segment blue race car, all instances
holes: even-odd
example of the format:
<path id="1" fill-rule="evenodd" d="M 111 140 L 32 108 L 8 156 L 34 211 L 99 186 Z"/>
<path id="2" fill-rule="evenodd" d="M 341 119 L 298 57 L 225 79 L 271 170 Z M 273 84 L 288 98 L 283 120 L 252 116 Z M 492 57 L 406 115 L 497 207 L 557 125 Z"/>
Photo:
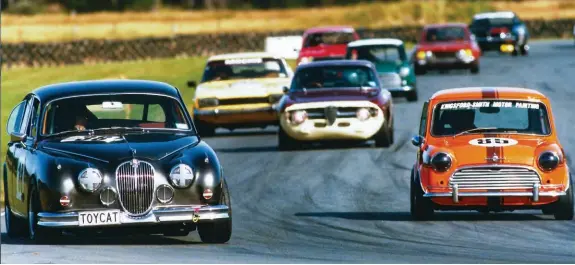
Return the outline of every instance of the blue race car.
<path id="1" fill-rule="evenodd" d="M 529 48 L 528 43 L 530 35 L 526 26 L 522 20 L 513 12 L 507 11 L 501 11 L 497 12 L 480 13 L 475 15 L 469 27 L 475 37 L 475 39 L 482 51 L 490 51 L 497 50 L 502 53 L 510 53 L 514 56 L 519 54 L 527 56 Z"/>

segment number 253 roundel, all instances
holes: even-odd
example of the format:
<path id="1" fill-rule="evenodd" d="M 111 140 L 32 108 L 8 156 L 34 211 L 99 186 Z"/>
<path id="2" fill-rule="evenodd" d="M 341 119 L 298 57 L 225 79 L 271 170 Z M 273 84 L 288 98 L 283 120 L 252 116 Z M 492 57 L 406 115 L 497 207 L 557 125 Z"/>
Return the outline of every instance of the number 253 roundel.
<path id="1" fill-rule="evenodd" d="M 500 147 L 516 145 L 518 143 L 517 141 L 513 139 L 503 138 L 478 138 L 470 141 L 469 140 L 469 144 L 477 146 L 492 147 Z"/>

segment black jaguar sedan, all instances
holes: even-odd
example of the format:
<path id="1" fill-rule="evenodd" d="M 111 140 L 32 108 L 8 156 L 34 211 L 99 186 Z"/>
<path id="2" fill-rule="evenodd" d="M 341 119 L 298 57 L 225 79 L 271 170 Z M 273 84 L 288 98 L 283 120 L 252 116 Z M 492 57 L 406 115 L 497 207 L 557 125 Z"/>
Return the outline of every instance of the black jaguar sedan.
<path id="1" fill-rule="evenodd" d="M 212 243 L 224 243 L 230 239 L 232 223 L 230 197 L 220 162 L 212 148 L 201 140 L 177 88 L 161 82 L 130 80 L 103 80 L 64 83 L 41 87 L 28 94 L 12 111 L 9 117 L 6 130 L 10 136 L 4 170 L 5 214 L 7 233 L 10 237 L 28 237 L 33 240 L 55 239 L 64 232 L 115 231 L 183 236 L 197 229 L 202 241 Z"/>

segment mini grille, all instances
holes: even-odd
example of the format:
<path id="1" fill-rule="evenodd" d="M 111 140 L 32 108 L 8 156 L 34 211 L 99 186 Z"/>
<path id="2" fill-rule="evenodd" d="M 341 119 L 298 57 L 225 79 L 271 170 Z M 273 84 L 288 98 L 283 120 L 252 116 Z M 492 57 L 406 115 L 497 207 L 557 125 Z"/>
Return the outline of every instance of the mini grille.
<path id="1" fill-rule="evenodd" d="M 122 163 L 116 170 L 116 178 L 120 202 L 125 211 L 126 211 L 132 215 L 142 215 L 147 213 L 150 208 L 153 201 L 154 193 L 154 179 L 155 171 L 153 167 L 150 163 L 133 159 L 135 160 Z"/>
<path id="2" fill-rule="evenodd" d="M 527 168 L 519 167 L 480 167 L 478 168 L 471 168 L 461 169 L 455 172 L 450 179 L 450 185 L 453 187 L 456 183 L 459 189 L 502 190 L 509 189 L 526 189 L 533 188 L 534 183 L 540 184 L 540 178 L 537 172 Z"/>
<path id="3" fill-rule="evenodd" d="M 397 87 L 401 85 L 401 77 L 396 73 L 381 73 L 379 77 L 383 87 Z"/>

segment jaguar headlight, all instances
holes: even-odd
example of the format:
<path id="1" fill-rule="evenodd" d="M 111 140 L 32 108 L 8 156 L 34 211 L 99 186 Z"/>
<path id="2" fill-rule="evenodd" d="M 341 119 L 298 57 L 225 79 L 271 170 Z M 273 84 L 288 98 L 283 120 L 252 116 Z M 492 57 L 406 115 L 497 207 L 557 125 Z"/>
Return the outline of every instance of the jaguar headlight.
<path id="1" fill-rule="evenodd" d="M 194 173 L 193 169 L 189 166 L 185 164 L 178 164 L 172 168 L 169 175 L 170 181 L 172 185 L 178 188 L 186 188 L 190 187 L 194 179 Z"/>
<path id="2" fill-rule="evenodd" d="M 560 159 L 557 155 L 552 152 L 544 152 L 539 156 L 538 160 L 538 164 L 540 168 L 544 171 L 551 171 L 555 169 L 559 164 L 560 163 Z"/>
<path id="3" fill-rule="evenodd" d="M 439 172 L 444 172 L 448 170 L 451 166 L 452 165 L 452 161 L 451 156 L 446 153 L 440 152 L 436 154 L 431 158 L 430 163 L 434 170 L 438 171 Z"/>
<path id="4" fill-rule="evenodd" d="M 296 110 L 298 111 L 291 112 L 290 119 L 291 123 L 295 125 L 297 125 L 301 124 L 306 121 L 306 120 L 308 116 L 306 111 L 304 110 Z"/>
<path id="5" fill-rule="evenodd" d="M 219 100 L 216 98 L 204 98 L 198 100 L 198 106 L 199 108 L 208 107 L 214 107 L 219 105 Z"/>
<path id="6" fill-rule="evenodd" d="M 409 75 L 410 71 L 411 70 L 407 67 L 401 67 L 399 71 L 399 75 L 402 77 L 405 77 Z"/>
<path id="7" fill-rule="evenodd" d="M 103 181 L 103 177 L 101 173 L 98 169 L 94 168 L 87 168 L 83 170 L 79 174 L 78 178 L 78 182 L 81 188 L 85 191 L 89 192 L 93 192 L 99 189 L 102 185 Z"/>

